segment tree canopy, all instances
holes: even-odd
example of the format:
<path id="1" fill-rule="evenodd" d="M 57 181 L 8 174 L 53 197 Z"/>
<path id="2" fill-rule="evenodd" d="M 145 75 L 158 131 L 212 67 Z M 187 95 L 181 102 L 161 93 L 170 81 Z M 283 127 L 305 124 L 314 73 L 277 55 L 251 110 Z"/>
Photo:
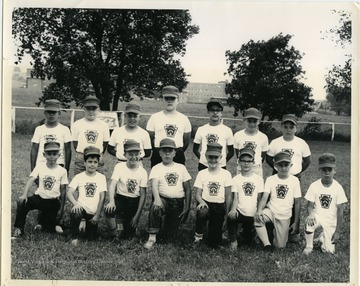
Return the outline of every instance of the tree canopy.
<path id="1" fill-rule="evenodd" d="M 32 58 L 33 69 L 32 76 L 57 80 L 45 90 L 40 102 L 50 97 L 59 99 L 65 107 L 73 100 L 79 105 L 86 95 L 92 92 L 101 100 L 100 106 L 101 110 L 109 110 L 112 101 L 112 110 L 118 110 L 118 101 L 129 98 L 129 90 L 136 94 L 147 96 L 169 84 L 177 86 L 181 90 L 187 85 L 186 74 L 178 59 L 186 53 L 186 41 L 199 32 L 198 26 L 191 24 L 191 16 L 187 10 L 160 10 L 92 9 L 18 8 L 13 11 L 13 36 L 18 46 L 16 55 L 19 63 L 25 54 L 29 54 Z"/>
<path id="2" fill-rule="evenodd" d="M 293 46 L 289 46 L 289 42 L 292 36 L 280 34 L 267 41 L 261 41 L 255 42 L 251 40 L 247 43 L 242 45 L 240 51 L 226 51 L 226 61 L 229 66 L 227 72 L 232 78 L 231 82 L 226 85 L 226 91 L 230 96 L 228 100 L 229 105 L 234 107 L 235 111 L 233 115 L 237 116 L 239 111 L 243 113 L 248 107 L 256 107 L 263 113 L 263 119 L 267 116 L 269 120 L 280 119 L 283 114 L 292 113 L 301 118 L 304 113 L 312 110 L 312 105 L 314 101 L 311 98 L 311 88 L 300 81 L 305 74 L 300 63 L 302 56 Z"/>

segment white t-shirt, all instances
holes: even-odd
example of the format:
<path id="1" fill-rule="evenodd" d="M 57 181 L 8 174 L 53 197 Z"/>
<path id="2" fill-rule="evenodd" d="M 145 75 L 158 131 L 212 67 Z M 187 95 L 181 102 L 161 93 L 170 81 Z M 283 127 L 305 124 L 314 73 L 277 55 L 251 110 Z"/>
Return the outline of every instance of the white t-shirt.
<path id="1" fill-rule="evenodd" d="M 112 133 L 110 138 L 109 145 L 115 147 L 116 151 L 116 157 L 121 160 L 126 160 L 124 153 L 124 143 L 130 139 L 134 140 L 140 144 L 140 150 L 141 148 L 140 155 L 142 159 L 145 156 L 144 149 L 151 149 L 151 143 L 149 133 L 145 130 L 138 126 L 137 128 L 131 131 L 127 130 L 125 126 L 121 126 L 123 127 L 118 127 L 114 129 Z"/>
<path id="2" fill-rule="evenodd" d="M 123 162 L 116 164 L 111 179 L 117 181 L 116 193 L 125 196 L 134 198 L 140 196 L 140 188 L 146 188 L 148 179 L 147 173 L 145 169 L 141 166 L 135 169 L 129 169 L 126 164 L 126 162 Z"/>
<path id="3" fill-rule="evenodd" d="M 110 138 L 109 128 L 107 124 L 103 121 L 96 119 L 94 121 L 90 121 L 85 118 L 82 118 L 73 123 L 71 129 L 72 137 L 73 141 L 78 141 L 78 143 L 76 151 L 82 153 L 84 149 L 88 146 L 93 146 L 98 148 L 102 154 L 103 150 L 103 142 L 108 142 Z"/>
<path id="4" fill-rule="evenodd" d="M 321 182 L 321 178 L 311 184 L 305 196 L 305 199 L 316 204 L 314 206 L 314 211 L 315 215 L 321 218 L 321 220 L 327 222 L 328 225 L 336 225 L 337 221 L 337 205 L 345 203 L 348 201 L 343 188 L 335 179 L 330 187 L 325 187 Z"/>
<path id="5" fill-rule="evenodd" d="M 259 131 L 258 130 L 256 134 L 250 135 L 246 134 L 245 129 L 244 129 L 235 133 L 234 138 L 234 148 L 239 150 L 243 148 L 248 145 L 252 146 L 251 147 L 255 152 L 255 156 L 254 161 L 255 159 L 255 165 L 261 165 L 262 163 L 262 159 L 261 155 L 263 151 L 264 152 L 268 151 L 268 140 L 267 136 L 263 133 Z"/>
<path id="6" fill-rule="evenodd" d="M 147 123 L 146 130 L 150 131 L 155 132 L 154 147 L 158 147 L 161 140 L 165 138 L 169 138 L 174 140 L 177 148 L 183 147 L 183 137 L 184 133 L 188 133 L 191 132 L 191 125 L 188 117 L 181 113 L 177 111 L 173 114 L 165 114 L 164 111 L 161 111 L 156 113 L 152 114 Z"/>
<path id="7" fill-rule="evenodd" d="M 294 198 L 301 198 L 301 192 L 299 179 L 291 174 L 287 179 L 280 179 L 277 174 L 267 177 L 265 184 L 264 193 L 270 193 L 270 199 L 267 206 L 274 214 L 277 219 L 285 220 L 290 218 L 292 214 L 292 209 L 294 202 Z"/>
<path id="8" fill-rule="evenodd" d="M 68 180 L 67 173 L 66 169 L 58 165 L 56 168 L 52 169 L 48 168 L 45 163 L 37 164 L 29 176 L 35 178 L 39 177 L 39 185 L 35 193 L 44 199 L 52 199 L 60 197 L 60 185 L 68 185 Z"/>
<path id="9" fill-rule="evenodd" d="M 208 143 L 218 143 L 223 146 L 222 153 L 222 157 L 219 163 L 219 166 L 222 167 L 226 166 L 226 162 L 227 146 L 234 145 L 234 140 L 232 130 L 228 127 L 222 124 L 216 126 L 212 126 L 208 123 L 198 128 L 195 135 L 194 142 L 201 145 L 201 154 L 199 162 L 207 167 L 208 165 L 205 155 Z"/>
<path id="10" fill-rule="evenodd" d="M 59 123 L 54 127 L 48 127 L 44 124 L 40 126 L 36 127 L 34 134 L 31 141 L 33 143 L 39 144 L 39 146 L 36 164 L 41 163 L 46 163 L 46 159 L 43 155 L 44 149 L 44 144 L 48 142 L 56 142 L 60 144 L 60 156 L 57 161 L 58 164 L 65 164 L 64 151 L 64 144 L 72 141 L 72 140 L 69 128 Z"/>
<path id="11" fill-rule="evenodd" d="M 220 168 L 216 174 L 210 173 L 208 169 L 204 169 L 198 172 L 194 185 L 197 188 L 202 189 L 202 197 L 205 201 L 209 202 L 218 203 L 225 203 L 225 187 L 232 187 L 232 177 L 230 172 L 221 168 Z"/>
<path id="12" fill-rule="evenodd" d="M 78 189 L 79 193 L 78 202 L 84 209 L 88 214 L 95 215 L 98 205 L 100 198 L 100 192 L 107 192 L 107 186 L 106 177 L 102 174 L 97 172 L 94 176 L 88 176 L 85 171 L 76 175 L 70 183 L 68 188 Z"/>
<path id="13" fill-rule="evenodd" d="M 239 200 L 238 204 L 237 209 L 241 214 L 245 216 L 254 217 L 257 210 L 257 199 L 259 193 L 263 193 L 264 187 L 264 183 L 263 178 L 253 172 L 252 175 L 248 177 L 243 176 L 239 174 L 234 177 L 233 180 L 232 192 L 237 192 L 238 194 Z"/>
<path id="14" fill-rule="evenodd" d="M 278 153 L 282 151 L 288 151 L 291 153 L 291 157 L 293 166 L 290 169 L 290 174 L 295 175 L 299 174 L 302 169 L 302 159 L 311 155 L 311 153 L 308 144 L 304 140 L 300 138 L 295 136 L 292 141 L 285 141 L 282 136 L 275 139 L 270 143 L 269 148 L 267 154 L 273 157 Z"/>
<path id="15" fill-rule="evenodd" d="M 172 166 L 166 166 L 162 163 L 159 163 L 152 168 L 150 172 L 149 179 L 156 179 L 159 181 L 158 188 L 159 194 L 164 197 L 171 198 L 184 198 L 185 194 L 183 186 L 183 183 L 191 179 L 191 177 L 184 165 L 175 162 Z"/>

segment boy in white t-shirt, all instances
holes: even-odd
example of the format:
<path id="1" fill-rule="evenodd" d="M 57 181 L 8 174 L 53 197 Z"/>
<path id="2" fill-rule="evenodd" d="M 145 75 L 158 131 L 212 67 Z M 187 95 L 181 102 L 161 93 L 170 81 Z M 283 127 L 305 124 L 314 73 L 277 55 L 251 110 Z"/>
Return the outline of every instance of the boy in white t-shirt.
<path id="1" fill-rule="evenodd" d="M 103 154 L 107 147 L 108 142 L 110 138 L 110 134 L 108 125 L 103 121 L 97 118 L 99 107 L 100 100 L 94 96 L 88 96 L 84 99 L 83 104 L 85 117 L 80 119 L 73 123 L 71 130 L 74 149 L 76 150 L 74 175 L 78 174 L 85 171 L 84 154 L 84 150 L 87 146 L 91 146 L 95 147 L 99 149 L 101 154 L 98 164 L 98 171 L 103 173 L 104 162 L 103 158 Z"/>
<path id="2" fill-rule="evenodd" d="M 66 187 L 68 183 L 68 179 L 66 169 L 58 165 L 57 161 L 60 155 L 60 144 L 57 142 L 46 142 L 44 145 L 44 156 L 47 162 L 37 164 L 31 174 L 25 186 L 23 194 L 19 198 L 17 205 L 16 219 L 14 225 L 15 229 L 12 238 L 14 239 L 22 235 L 23 236 L 26 217 L 29 211 L 35 209 L 41 210 L 42 212 L 43 229 L 54 233 L 56 222 L 62 217 L 65 203 Z M 39 179 L 39 185 L 33 196 L 28 197 L 28 193 L 37 176 Z"/>
<path id="3" fill-rule="evenodd" d="M 73 205 L 70 217 L 70 225 L 72 241 L 71 240 L 72 245 L 78 245 L 79 231 L 79 226 L 82 219 L 84 218 L 86 222 L 85 237 L 89 240 L 94 240 L 97 236 L 98 224 L 102 208 L 103 208 L 107 186 L 106 177 L 97 171 L 100 157 L 100 150 L 93 146 L 89 146 L 84 149 L 84 155 L 85 171 L 78 174 L 73 178 L 69 185 L 69 189 L 66 196 Z M 74 194 L 77 189 L 78 193 L 78 200 L 75 199 Z"/>
<path id="4" fill-rule="evenodd" d="M 234 142 L 232 130 L 228 127 L 222 124 L 222 118 L 223 106 L 221 102 L 212 98 L 207 104 L 207 108 L 210 118 L 208 123 L 198 128 L 195 135 L 193 147 L 193 151 L 197 158 L 199 159 L 198 168 L 199 171 L 209 167 L 205 156 L 207 144 L 212 143 L 218 143 L 223 146 L 221 159 L 219 163 L 219 166 L 226 169 L 226 163 L 233 157 L 234 153 Z M 201 153 L 200 150 L 200 145 L 201 147 Z"/>
<path id="5" fill-rule="evenodd" d="M 112 133 L 110 139 L 107 149 L 109 153 L 117 158 L 119 162 L 126 162 L 127 160 L 125 156 L 124 149 L 124 144 L 128 139 L 134 140 L 140 144 L 140 161 L 144 158 L 149 157 L 151 153 L 151 143 L 149 133 L 145 130 L 138 126 L 141 116 L 141 110 L 140 105 L 134 103 L 128 103 L 125 108 L 125 125 L 120 127 L 115 128 Z"/>
<path id="6" fill-rule="evenodd" d="M 146 191 L 148 178 L 147 173 L 143 167 L 139 164 L 141 157 L 141 148 L 139 143 L 132 139 L 128 139 L 122 148 L 124 151 L 124 155 L 127 160 L 126 164 L 122 162 L 116 165 L 114 169 L 109 187 L 109 203 L 106 205 L 104 210 L 106 215 L 108 225 L 113 237 L 118 238 L 124 237 L 127 238 L 135 235 L 139 220 L 145 201 Z"/>
<path id="7" fill-rule="evenodd" d="M 219 163 L 221 159 L 223 146 L 218 143 L 208 143 L 205 154 L 209 168 L 199 171 L 194 184 L 194 188 L 196 192 L 197 209 L 196 214 L 196 224 L 194 245 L 198 245 L 203 239 L 203 237 L 206 221 L 209 221 L 208 226 L 208 235 L 207 242 L 210 247 L 215 248 L 219 247 L 222 241 L 222 230 L 226 228 L 226 220 L 231 204 L 231 194 L 232 178 L 230 172 L 219 167 Z"/>
<path id="8" fill-rule="evenodd" d="M 254 217 L 257 210 L 257 205 L 263 192 L 264 186 L 264 182 L 262 177 L 252 171 L 254 163 L 255 153 L 253 149 L 245 147 L 239 150 L 238 164 L 240 165 L 240 173 L 233 178 L 233 188 L 232 186 L 233 197 L 232 206 L 227 218 L 228 222 L 228 230 L 230 242 L 230 250 L 235 251 L 238 245 L 237 238 L 238 227 L 239 223 L 242 223 L 242 233 L 243 243 L 250 246 L 254 239 Z"/>
<path id="9" fill-rule="evenodd" d="M 156 241 L 156 237 L 162 225 L 162 217 L 165 216 L 164 227 L 164 235 L 170 238 L 174 238 L 176 235 L 180 224 L 186 221 L 190 210 L 191 198 L 191 190 L 190 183 L 191 177 L 184 165 L 173 162 L 176 152 L 176 146 L 174 140 L 166 138 L 160 141 L 159 146 L 159 152 L 163 162 L 156 165 L 151 169 L 150 176 L 153 198 L 149 213 L 149 223 L 147 231 L 149 234 L 149 240 L 143 245 L 147 249 L 152 249 Z"/>
<path id="10" fill-rule="evenodd" d="M 268 140 L 267 136 L 258 129 L 259 124 L 261 119 L 261 114 L 259 110 L 255 108 L 249 108 L 245 110 L 244 117 L 245 129 L 239 131 L 235 133 L 234 138 L 234 146 L 237 159 L 238 158 L 240 149 L 245 147 L 249 147 L 253 149 L 255 153 L 254 163 L 252 168 L 253 172 L 263 177 L 263 173 L 262 164 L 266 157 L 266 153 L 268 150 Z M 242 168 L 239 164 L 237 172 L 238 174 Z"/>
<path id="11" fill-rule="evenodd" d="M 308 215 L 306 219 L 306 228 L 305 232 L 306 246 L 303 253 L 307 255 L 311 253 L 313 249 L 313 245 L 314 231 L 318 228 L 322 228 L 322 232 L 318 239 L 321 243 L 321 250 L 324 252 L 335 253 L 335 244 L 338 242 L 341 235 L 341 228 L 343 221 L 343 214 L 344 204 L 348 202 L 343 187 L 333 178 L 336 170 L 336 159 L 334 155 L 330 153 L 324 153 L 319 158 L 319 170 L 321 174 L 321 178 L 311 184 L 304 198 L 308 201 L 307 209 Z"/>
<path id="12" fill-rule="evenodd" d="M 257 211 L 255 215 L 255 228 L 258 235 L 264 246 L 265 251 L 272 251 L 273 249 L 269 239 L 265 224 L 271 222 L 274 226 L 274 238 L 273 245 L 277 248 L 285 248 L 288 240 L 289 233 L 298 233 L 299 227 L 298 220 L 299 222 L 301 197 L 300 183 L 297 177 L 296 177 L 288 173 L 292 165 L 291 156 L 289 152 L 279 152 L 274 157 L 274 167 L 278 173 L 267 178 L 265 184 L 263 195 L 258 205 Z M 294 223 L 290 224 L 290 218 L 292 214 L 292 208 L 295 204 L 295 218 Z"/>

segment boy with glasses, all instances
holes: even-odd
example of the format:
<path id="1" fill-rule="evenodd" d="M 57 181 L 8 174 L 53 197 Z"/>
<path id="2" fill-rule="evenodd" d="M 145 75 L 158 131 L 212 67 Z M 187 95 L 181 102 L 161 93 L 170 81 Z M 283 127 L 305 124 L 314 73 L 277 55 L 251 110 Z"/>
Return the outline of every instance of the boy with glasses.
<path id="1" fill-rule="evenodd" d="M 195 135 L 193 147 L 193 151 L 196 157 L 199 159 L 198 168 L 199 171 L 208 168 L 208 163 L 205 155 L 206 153 L 206 148 L 207 144 L 212 143 L 217 143 L 224 147 L 221 152 L 221 158 L 219 162 L 219 167 L 226 169 L 226 163 L 233 157 L 234 153 L 234 142 L 232 130 L 226 126 L 222 122 L 222 118 L 223 106 L 221 102 L 215 99 L 211 99 L 207 104 L 207 108 L 210 119 L 208 123 L 198 128 Z M 201 153 L 200 150 L 200 145 L 201 147 Z"/>

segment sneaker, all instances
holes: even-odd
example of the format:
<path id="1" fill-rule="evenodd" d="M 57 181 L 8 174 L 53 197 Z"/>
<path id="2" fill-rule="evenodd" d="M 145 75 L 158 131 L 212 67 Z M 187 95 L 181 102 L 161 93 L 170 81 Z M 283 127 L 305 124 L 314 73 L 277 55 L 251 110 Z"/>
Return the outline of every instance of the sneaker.
<path id="1" fill-rule="evenodd" d="M 290 234 L 289 237 L 289 242 L 294 243 L 296 243 L 300 241 L 301 240 L 300 233 L 295 233 L 297 234 Z"/>
<path id="2" fill-rule="evenodd" d="M 303 250 L 303 254 L 308 255 L 313 251 L 313 248 L 309 247 L 307 247 Z"/>
<path id="3" fill-rule="evenodd" d="M 269 253 L 273 252 L 274 248 L 272 245 L 267 245 L 265 246 L 264 247 L 264 251 L 267 252 L 271 252 Z"/>
<path id="4" fill-rule="evenodd" d="M 237 241 L 233 241 L 235 242 L 231 242 L 230 247 L 230 251 L 233 252 L 237 250 L 238 245 Z"/>
<path id="5" fill-rule="evenodd" d="M 56 224 L 55 229 L 56 233 L 60 234 L 64 234 L 62 233 L 64 232 L 61 226 L 57 225 Z"/>
<path id="6" fill-rule="evenodd" d="M 11 238 L 13 240 L 14 240 L 18 238 L 23 235 L 23 233 L 21 229 L 17 228 L 16 229 L 15 227 L 14 232 Z"/>
<path id="7" fill-rule="evenodd" d="M 79 225 L 79 231 L 81 232 L 85 232 L 86 224 L 86 220 L 84 219 L 82 219 Z"/>
<path id="8" fill-rule="evenodd" d="M 79 244 L 79 240 L 78 239 L 74 239 L 71 241 L 71 245 L 76 246 Z"/>
<path id="9" fill-rule="evenodd" d="M 34 228 L 34 231 L 41 231 L 42 229 L 42 225 L 41 224 L 37 224 Z"/>
<path id="10" fill-rule="evenodd" d="M 154 246 L 156 242 L 157 241 L 152 240 L 148 240 L 144 245 L 144 248 L 149 250 L 154 248 Z"/>

